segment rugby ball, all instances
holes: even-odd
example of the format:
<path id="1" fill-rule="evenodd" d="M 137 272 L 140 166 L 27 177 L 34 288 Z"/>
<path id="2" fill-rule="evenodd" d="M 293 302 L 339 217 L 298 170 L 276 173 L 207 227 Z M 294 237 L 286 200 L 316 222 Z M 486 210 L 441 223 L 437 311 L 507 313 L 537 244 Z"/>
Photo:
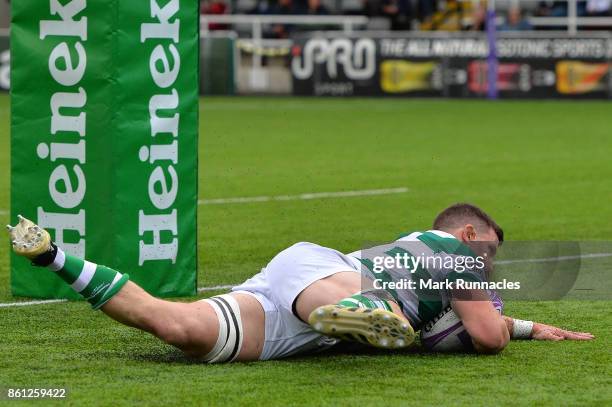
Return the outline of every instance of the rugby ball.
<path id="1" fill-rule="evenodd" d="M 473 351 L 473 345 L 470 337 L 459 318 L 452 309 L 453 308 L 449 306 L 439 314 L 422 328 L 420 336 L 421 342 L 424 347 L 430 351 L 443 352 L 460 352 Z"/>

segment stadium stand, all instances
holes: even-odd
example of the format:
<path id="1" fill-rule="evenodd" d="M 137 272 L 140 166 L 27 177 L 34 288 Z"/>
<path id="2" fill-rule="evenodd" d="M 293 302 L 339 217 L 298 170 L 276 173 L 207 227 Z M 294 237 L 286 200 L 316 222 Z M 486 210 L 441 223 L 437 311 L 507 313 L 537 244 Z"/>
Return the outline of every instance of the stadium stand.
<path id="1" fill-rule="evenodd" d="M 452 31 L 482 29 L 484 12 L 488 1 L 480 0 L 311 0 L 211 0 L 203 2 L 202 12 L 208 14 L 301 15 L 363 15 L 369 17 L 368 30 L 419 30 L 430 31 L 435 30 Z M 600 17 L 611 17 L 612 0 L 601 0 L 525 1 L 507 0 L 497 1 L 495 7 L 499 15 L 497 24 L 505 30 L 545 29 L 556 28 L 563 29 L 568 25 L 563 23 L 557 26 L 545 18 L 562 18 L 572 14 L 579 18 Z M 592 20 L 594 24 L 587 20 L 580 23 L 583 27 L 602 28 L 610 28 L 612 24 L 603 20 L 598 21 Z M 287 32 L 280 32 L 281 36 L 286 36 Z"/>

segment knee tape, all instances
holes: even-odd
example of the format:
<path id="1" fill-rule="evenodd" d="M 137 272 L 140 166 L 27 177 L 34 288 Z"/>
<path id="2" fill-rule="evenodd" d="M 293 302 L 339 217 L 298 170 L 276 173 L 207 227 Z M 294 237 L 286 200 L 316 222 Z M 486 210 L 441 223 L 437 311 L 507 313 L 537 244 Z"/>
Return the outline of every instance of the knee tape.
<path id="1" fill-rule="evenodd" d="M 226 294 L 217 296 L 204 300 L 212 306 L 217 316 L 219 323 L 219 334 L 216 343 L 213 348 L 203 359 L 210 363 L 215 363 L 230 362 L 236 359 L 241 349 L 243 341 L 243 329 L 239 305 L 235 298 Z"/>

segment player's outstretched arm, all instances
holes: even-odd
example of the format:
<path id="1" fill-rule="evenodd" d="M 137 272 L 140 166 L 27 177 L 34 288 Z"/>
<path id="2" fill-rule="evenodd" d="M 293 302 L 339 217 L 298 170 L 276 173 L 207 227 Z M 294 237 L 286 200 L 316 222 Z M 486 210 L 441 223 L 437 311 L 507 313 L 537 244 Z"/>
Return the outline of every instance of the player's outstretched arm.
<path id="1" fill-rule="evenodd" d="M 536 322 L 518 320 L 507 316 L 503 316 L 508 331 L 512 339 L 528 339 L 553 341 L 572 340 L 591 340 L 595 338 L 593 334 L 586 332 L 577 332 L 566 330 L 553 326 Z"/>

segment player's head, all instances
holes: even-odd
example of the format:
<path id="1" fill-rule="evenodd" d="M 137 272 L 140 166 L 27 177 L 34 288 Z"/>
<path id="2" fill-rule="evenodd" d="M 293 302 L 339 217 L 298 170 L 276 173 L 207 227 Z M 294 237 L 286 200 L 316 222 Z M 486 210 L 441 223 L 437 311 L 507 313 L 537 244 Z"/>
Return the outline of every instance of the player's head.
<path id="1" fill-rule="evenodd" d="M 453 235 L 458 239 L 466 243 L 475 242 L 486 242 L 487 250 L 489 253 L 494 255 L 498 246 L 502 244 L 504 237 L 503 231 L 493 219 L 481 209 L 474 205 L 466 203 L 457 203 L 443 210 L 436 218 L 433 225 L 433 229 L 444 231 Z"/>

